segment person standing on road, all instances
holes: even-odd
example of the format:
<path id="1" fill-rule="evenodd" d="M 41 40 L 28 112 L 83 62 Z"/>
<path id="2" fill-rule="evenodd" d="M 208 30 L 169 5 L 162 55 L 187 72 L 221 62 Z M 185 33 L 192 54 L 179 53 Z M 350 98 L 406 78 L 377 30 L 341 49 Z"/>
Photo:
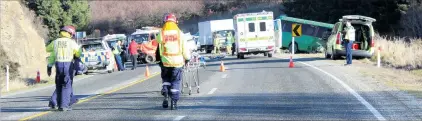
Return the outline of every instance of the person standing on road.
<path id="1" fill-rule="evenodd" d="M 231 51 L 233 51 L 232 48 L 232 44 L 234 40 L 232 33 L 233 32 L 228 32 L 226 44 L 227 53 L 230 54 L 234 55 L 235 54 Z"/>
<path id="2" fill-rule="evenodd" d="M 130 54 L 130 56 L 132 63 L 132 70 L 135 70 L 137 66 L 137 59 L 138 55 L 137 48 L 138 44 L 136 43 L 135 39 L 132 39 L 130 44 L 129 45 L 128 50 Z"/>
<path id="3" fill-rule="evenodd" d="M 345 65 L 347 66 L 352 64 L 352 46 L 355 39 L 355 30 L 353 26 L 352 26 L 350 22 L 346 22 L 346 27 L 344 31 L 345 33 L 345 37 L 344 41 L 345 40 L 344 44 L 346 48 L 346 63 Z"/>
<path id="4" fill-rule="evenodd" d="M 220 54 L 220 42 L 218 38 L 217 39 L 217 34 L 214 33 L 213 36 L 214 41 L 213 39 L 214 50 L 214 54 Z"/>
<path id="5" fill-rule="evenodd" d="M 57 103 L 59 111 L 67 111 L 71 110 L 71 105 L 73 104 L 71 101 L 73 91 L 72 87 L 73 79 L 73 74 L 74 68 L 72 62 L 74 59 L 74 57 L 79 58 L 81 53 L 80 48 L 75 41 L 71 39 L 76 32 L 74 26 L 64 26 L 60 32 L 60 37 L 52 42 L 47 46 L 47 52 L 51 52 L 48 63 L 47 70 L 48 75 L 51 75 L 51 69 L 54 64 L 56 68 L 56 73 L 55 80 L 57 95 Z M 54 105 L 50 106 L 53 107 Z"/>
<path id="6" fill-rule="evenodd" d="M 120 44 L 119 41 L 117 43 L 113 43 L 113 54 L 114 54 L 118 69 L 118 71 L 124 71 L 123 65 L 122 64 L 122 60 L 120 54 L 122 52 L 121 48 L 119 44 Z"/>
<path id="7" fill-rule="evenodd" d="M 180 86 L 182 75 L 182 68 L 185 64 L 185 63 L 189 61 L 191 57 L 187 45 L 187 41 L 182 38 L 183 34 L 179 28 L 177 24 L 177 19 L 175 15 L 171 13 L 164 15 L 164 24 L 161 31 L 157 36 L 156 39 L 159 45 L 159 53 L 161 60 L 160 64 L 161 70 L 161 76 L 163 80 L 162 95 L 165 97 L 162 106 L 164 108 L 168 108 L 168 97 L 171 96 L 171 109 L 176 111 L 177 107 L 177 101 L 179 100 L 180 90 Z"/>

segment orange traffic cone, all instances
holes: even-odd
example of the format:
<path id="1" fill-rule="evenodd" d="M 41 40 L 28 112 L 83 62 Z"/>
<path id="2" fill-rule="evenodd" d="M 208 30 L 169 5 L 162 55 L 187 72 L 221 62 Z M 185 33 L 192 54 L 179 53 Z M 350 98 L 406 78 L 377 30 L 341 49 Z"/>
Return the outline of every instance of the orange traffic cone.
<path id="1" fill-rule="evenodd" d="M 150 75 L 149 69 L 147 64 L 146 66 L 145 77 L 149 77 Z"/>
<path id="2" fill-rule="evenodd" d="M 294 64 L 293 61 L 292 56 L 290 56 L 289 68 L 294 68 Z"/>
<path id="3" fill-rule="evenodd" d="M 40 73 L 38 69 L 37 72 L 36 81 L 35 79 L 36 83 L 39 83 L 40 81 Z"/>
<path id="4" fill-rule="evenodd" d="M 220 68 L 220 72 L 224 72 L 225 70 L 224 64 L 222 60 L 221 63 Z"/>

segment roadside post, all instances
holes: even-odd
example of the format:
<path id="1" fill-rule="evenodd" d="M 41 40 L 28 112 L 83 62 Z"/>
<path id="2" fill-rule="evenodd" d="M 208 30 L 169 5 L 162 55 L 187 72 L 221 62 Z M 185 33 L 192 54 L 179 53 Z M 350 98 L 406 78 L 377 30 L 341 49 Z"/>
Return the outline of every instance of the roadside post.
<path id="1" fill-rule="evenodd" d="M 6 90 L 8 93 L 9 89 L 9 65 L 6 65 Z"/>
<path id="2" fill-rule="evenodd" d="M 377 67 L 380 68 L 381 66 L 381 47 L 378 47 L 377 60 Z"/>
<path id="3" fill-rule="evenodd" d="M 292 43 L 291 41 L 292 50 L 290 58 L 289 68 L 293 68 L 294 67 L 293 58 L 295 51 L 295 37 L 298 37 L 302 35 L 302 25 L 300 24 L 292 24 Z"/>

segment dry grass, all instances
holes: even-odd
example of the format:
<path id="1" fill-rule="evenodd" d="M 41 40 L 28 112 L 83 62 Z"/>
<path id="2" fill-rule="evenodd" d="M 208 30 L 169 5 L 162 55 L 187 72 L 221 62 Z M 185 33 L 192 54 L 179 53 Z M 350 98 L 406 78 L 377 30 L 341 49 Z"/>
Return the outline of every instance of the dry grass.
<path id="1" fill-rule="evenodd" d="M 47 35 L 46 30 L 42 25 L 40 20 L 34 16 L 36 15 L 28 9 L 18 1 L 2 1 L 1 5 L 0 22 L 1 26 L 0 35 L 1 35 L 0 42 L 0 79 L 0 83 L 3 87 L 5 85 L 5 66 L 6 64 L 10 65 L 10 90 L 14 90 L 18 89 L 27 88 L 29 80 L 35 79 L 37 70 L 40 69 L 42 80 L 48 80 L 46 73 L 46 63 L 45 38 L 43 38 Z M 4 87 L 3 89 L 0 91 L 4 91 Z"/>
<path id="2" fill-rule="evenodd" d="M 405 41 L 405 39 L 396 37 L 391 38 L 383 37 L 377 35 L 375 38 L 376 45 L 377 47 L 381 47 L 381 57 L 382 63 L 383 63 L 387 66 L 395 68 L 403 69 L 407 70 L 420 69 L 422 68 L 422 40 L 420 39 L 407 39 L 410 41 Z M 376 56 L 374 56 L 372 60 L 376 62 Z"/>

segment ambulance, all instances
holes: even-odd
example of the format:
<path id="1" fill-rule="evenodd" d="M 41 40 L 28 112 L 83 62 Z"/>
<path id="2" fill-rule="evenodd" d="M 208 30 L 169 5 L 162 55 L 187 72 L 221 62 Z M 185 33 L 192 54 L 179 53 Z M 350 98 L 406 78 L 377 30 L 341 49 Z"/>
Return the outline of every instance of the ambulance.
<path id="1" fill-rule="evenodd" d="M 274 29 L 273 12 L 269 11 L 261 11 L 263 12 L 252 13 L 248 13 L 238 14 L 233 17 L 235 32 L 235 39 L 236 47 L 235 49 L 237 53 L 237 58 L 244 59 L 246 55 L 255 54 L 253 55 L 262 54 L 265 56 L 272 57 L 275 50 Z"/>

